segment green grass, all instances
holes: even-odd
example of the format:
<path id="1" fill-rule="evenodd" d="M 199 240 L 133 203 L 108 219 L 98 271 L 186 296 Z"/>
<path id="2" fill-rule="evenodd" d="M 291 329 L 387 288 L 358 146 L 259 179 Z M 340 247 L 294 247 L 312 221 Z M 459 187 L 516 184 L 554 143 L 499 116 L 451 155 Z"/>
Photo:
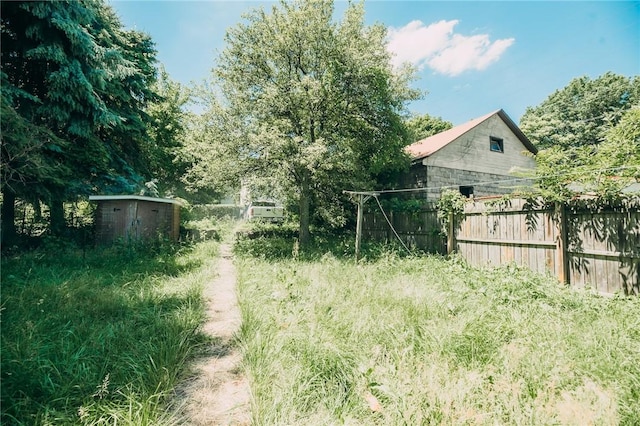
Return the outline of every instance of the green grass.
<path id="1" fill-rule="evenodd" d="M 282 425 L 357 424 L 361 425 L 482 424 L 554 425 L 561 424 L 637 425 L 640 411 L 640 299 L 608 298 L 561 288 L 551 279 L 512 266 L 495 269 L 470 268 L 458 259 L 446 260 L 439 257 L 401 257 L 379 251 L 376 260 L 357 264 L 330 254 L 303 261 L 295 258 L 290 242 L 257 238 L 252 242 L 241 238 L 237 251 L 257 255 L 241 257 L 237 262 L 243 323 L 239 338 L 244 352 L 244 364 L 251 382 L 253 398 L 252 414 L 255 425 Z M 282 248 L 277 256 L 269 256 L 268 245 Z"/>
<path id="2" fill-rule="evenodd" d="M 150 246 L 116 246 L 106 249 L 93 249 L 84 253 L 62 244 L 54 242 L 35 252 L 2 257 L 2 350 L 1 424 L 6 425 L 158 425 L 175 423 L 175 419 L 166 412 L 167 397 L 185 371 L 187 361 L 197 355 L 205 340 L 200 331 L 203 315 L 202 285 L 210 273 L 208 269 L 217 251 L 217 242 L 204 242 L 192 247 Z"/>

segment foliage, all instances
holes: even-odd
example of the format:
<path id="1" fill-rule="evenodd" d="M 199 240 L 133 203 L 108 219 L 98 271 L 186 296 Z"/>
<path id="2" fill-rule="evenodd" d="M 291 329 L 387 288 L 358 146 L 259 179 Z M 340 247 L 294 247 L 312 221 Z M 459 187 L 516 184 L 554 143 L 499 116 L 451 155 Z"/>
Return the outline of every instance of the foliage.
<path id="1" fill-rule="evenodd" d="M 238 206 L 228 205 L 195 205 L 188 208 L 183 208 L 181 230 L 182 239 L 191 240 L 204 240 L 213 239 L 218 241 L 233 228 L 239 217 L 240 210 Z"/>
<path id="2" fill-rule="evenodd" d="M 593 424 L 633 424 L 640 415 L 637 399 L 640 392 L 640 367 L 636 361 L 639 345 L 640 299 L 607 298 L 559 287 L 555 280 L 511 266 L 494 269 L 470 268 L 458 259 L 381 257 L 376 263 L 352 264 L 328 255 L 311 263 L 292 260 L 262 261 L 254 258 L 238 261 L 240 299 L 243 321 L 239 338 L 244 350 L 244 364 L 252 384 L 253 421 L 258 424 Z"/>
<path id="3" fill-rule="evenodd" d="M 596 146 L 584 146 L 567 149 L 552 147 L 540 151 L 536 157 L 537 167 L 534 176 L 536 182 L 531 195 L 541 197 L 548 202 L 564 202 L 580 194 L 591 194 L 604 201 L 609 202 L 632 195 L 624 192 L 626 187 L 640 180 L 640 108 L 635 107 L 625 112 L 617 125 L 607 130 L 604 141 Z"/>
<path id="4" fill-rule="evenodd" d="M 604 141 L 598 147 L 593 161 L 602 171 L 596 175 L 597 177 L 598 192 L 606 194 L 617 194 L 632 182 L 640 182 L 640 100 L 638 105 L 626 111 L 621 118 L 617 125 L 607 130 Z"/>
<path id="5" fill-rule="evenodd" d="M 437 213 L 438 217 L 443 223 L 443 228 L 446 235 L 449 231 L 449 223 L 452 218 L 455 223 L 460 223 L 460 220 L 464 211 L 464 206 L 467 200 L 459 191 L 448 189 L 443 191 L 437 203 Z"/>
<path id="6" fill-rule="evenodd" d="M 198 204 L 191 207 L 189 215 L 193 220 L 204 219 L 202 218 L 234 219 L 239 219 L 241 216 L 241 207 L 233 204 Z"/>
<path id="7" fill-rule="evenodd" d="M 239 258 L 249 259 L 253 258 L 271 260 L 289 259 L 302 260 L 315 260 L 328 256 L 333 256 L 339 258 L 354 259 L 355 253 L 355 234 L 351 232 L 328 232 L 324 230 L 312 228 L 311 240 L 306 250 L 301 251 L 298 242 L 297 226 L 292 223 L 276 224 L 251 222 L 236 234 L 236 240 L 234 246 L 234 252 Z M 373 261 L 385 256 L 404 256 L 407 252 L 397 244 L 385 244 L 363 241 L 361 247 L 361 255 L 364 261 Z"/>
<path id="8" fill-rule="evenodd" d="M 403 213 L 408 213 L 414 215 L 420 212 L 424 207 L 426 203 L 423 199 L 408 198 L 392 197 L 380 200 L 380 203 L 385 210 L 388 211 Z M 370 209 L 377 210 L 378 206 L 374 204 Z"/>
<path id="9" fill-rule="evenodd" d="M 63 241 L 50 239 L 46 246 L 31 253 L 2 257 L 2 390 L 2 424 L 84 424 L 166 425 L 174 423 L 165 411 L 168 397 L 179 379 L 185 375 L 188 361 L 194 357 L 206 342 L 199 330 L 203 318 L 202 284 L 212 274 L 210 260 L 215 254 L 216 244 L 204 243 L 192 248 L 163 245 L 116 246 L 82 253 Z"/>
<path id="10" fill-rule="evenodd" d="M 549 202 L 566 201 L 577 195 L 587 193 L 609 201 L 625 196 L 620 192 L 640 177 L 640 143 L 638 127 L 640 122 L 640 78 L 631 79 L 609 73 L 594 80 L 584 77 L 572 81 L 567 87 L 554 93 L 538 107 L 528 109 L 521 121 L 521 128 L 540 149 L 536 157 L 537 169 L 531 177 L 536 181 L 533 190 L 524 192 L 532 197 L 541 197 Z"/>
<path id="11" fill-rule="evenodd" d="M 141 154 L 141 144 L 146 136 L 146 116 L 141 109 L 154 96 L 148 87 L 155 77 L 155 51 L 149 37 L 139 32 L 124 30 L 112 9 L 101 0 L 81 1 L 29 2 L 2 2 L 2 112 L 10 121 L 3 124 L 2 139 L 3 193 L 5 201 L 3 211 L 10 220 L 2 222 L 8 235 L 13 234 L 11 206 L 15 197 L 49 203 L 52 209 L 52 230 L 59 231 L 63 226 L 62 202 L 99 189 L 113 192 L 131 189 L 145 169 L 146 160 Z"/>
<path id="12" fill-rule="evenodd" d="M 46 153 L 50 151 L 55 151 L 68 144 L 64 140 L 60 139 L 49 129 L 45 126 L 39 125 L 33 125 L 13 108 L 6 97 L 2 96 L 1 102 L 2 128 L 3 137 L 1 147 L 2 152 L 1 159 L 1 180 L 6 185 L 22 187 L 42 181 L 48 178 L 55 178 L 62 179 L 70 174 L 69 167 L 61 163 L 49 163 Z M 6 75 L 2 73 L 3 80 L 2 85 L 4 91 L 6 86 L 4 79 Z"/>
<path id="13" fill-rule="evenodd" d="M 177 82 L 171 80 L 166 71 L 161 67 L 157 81 L 153 84 L 152 89 L 158 97 L 146 107 L 145 113 L 149 116 L 150 125 L 149 130 L 149 138 L 145 140 L 144 153 L 149 162 L 148 169 L 148 175 L 157 179 L 159 186 L 159 192 L 164 193 L 184 195 L 181 179 L 186 172 L 187 165 L 180 152 L 185 149 L 186 129 L 191 115 L 184 109 L 190 99 L 188 90 Z"/>
<path id="14" fill-rule="evenodd" d="M 248 13 L 245 22 L 229 30 L 226 39 L 226 47 L 219 59 L 215 72 L 226 113 L 212 116 L 224 130 L 215 131 L 221 139 L 205 141 L 222 146 L 210 148 L 222 155 L 216 163 L 195 165 L 203 170 L 198 176 L 206 175 L 208 170 L 238 166 L 230 175 L 276 186 L 289 199 L 297 201 L 300 226 L 300 242 L 304 246 L 308 240 L 312 209 L 338 224 L 345 200 L 341 192 L 345 188 L 371 188 L 379 178 L 407 166 L 407 160 L 402 150 L 409 140 L 402 117 L 406 102 L 415 99 L 418 93 L 407 86 L 412 76 L 411 71 L 393 72 L 386 48 L 386 30 L 382 25 L 365 26 L 363 4 L 349 4 L 341 22 L 334 21 L 332 1 L 302 1 L 292 3 L 282 2 L 268 13 L 261 9 Z"/>
<path id="15" fill-rule="evenodd" d="M 450 129 L 454 126 L 451 122 L 443 120 L 441 117 L 435 117 L 428 114 L 422 115 L 414 115 L 405 122 L 409 130 L 410 138 L 411 142 L 415 142 Z"/>
<path id="16" fill-rule="evenodd" d="M 539 149 L 556 147 L 566 150 L 584 146 L 596 145 L 604 140 L 607 130 L 618 123 L 626 110 L 640 103 L 640 77 L 629 78 L 609 72 L 595 79 L 584 76 L 572 80 L 565 88 L 556 91 L 538 106 L 528 108 L 521 119 L 519 127 Z"/>
<path id="17" fill-rule="evenodd" d="M 211 199 L 219 198 L 225 192 L 238 189 L 241 177 L 245 169 L 253 166 L 249 152 L 243 152 L 242 141 L 248 137 L 241 122 L 236 121 L 219 102 L 210 83 L 206 83 L 201 87 L 194 89 L 194 95 L 196 100 L 204 110 L 201 114 L 189 116 L 184 149 L 178 152 L 178 161 L 188 165 L 181 179 L 187 191 L 192 194 L 211 192 L 210 200 L 201 203 L 211 202 Z"/>

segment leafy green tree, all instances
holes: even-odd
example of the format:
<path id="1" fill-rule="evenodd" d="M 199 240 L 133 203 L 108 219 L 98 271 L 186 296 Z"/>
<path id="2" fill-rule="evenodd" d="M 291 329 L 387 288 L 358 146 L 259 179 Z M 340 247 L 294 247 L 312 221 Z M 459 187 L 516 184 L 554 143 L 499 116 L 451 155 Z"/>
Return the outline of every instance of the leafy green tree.
<path id="1" fill-rule="evenodd" d="M 184 192 L 183 185 L 181 180 L 187 169 L 187 165 L 181 152 L 184 148 L 190 114 L 185 108 L 190 99 L 189 90 L 177 82 L 171 80 L 167 72 L 161 67 L 157 80 L 151 88 L 158 97 L 153 101 L 149 103 L 145 110 L 149 118 L 149 137 L 145 141 L 143 148 L 144 155 L 147 160 L 148 175 L 157 179 L 160 193 L 171 193 L 182 196 Z"/>
<path id="2" fill-rule="evenodd" d="M 444 120 L 440 117 L 435 117 L 428 114 L 422 115 L 415 115 L 408 119 L 406 123 L 410 133 L 411 141 L 415 142 L 436 134 L 447 130 L 453 127 L 452 123 Z"/>
<path id="3" fill-rule="evenodd" d="M 640 77 L 629 78 L 609 72 L 595 79 L 584 76 L 572 80 L 565 88 L 556 91 L 538 106 L 528 107 L 520 122 L 520 128 L 539 149 L 558 147 L 565 149 L 587 145 L 594 145 L 603 141 L 607 130 L 618 122 L 626 110 L 640 102 Z"/>
<path id="4" fill-rule="evenodd" d="M 77 1 L 1 2 L 2 38 L 2 100 L 3 116 L 11 117 L 19 126 L 7 126 L 3 119 L 3 167 L 11 163 L 10 170 L 20 169 L 21 173 L 9 175 L 2 183 L 3 212 L 12 218 L 13 200 L 17 197 L 49 203 L 52 232 L 60 232 L 64 227 L 63 202 L 99 189 L 124 190 L 139 177 L 137 170 L 142 170 L 145 160 L 140 154 L 140 144 L 146 136 L 146 118 L 141 108 L 154 96 L 148 87 L 155 77 L 155 51 L 149 36 L 133 31 L 125 31 L 111 8 L 100 0 Z M 13 224 L 2 220 L 8 236 L 13 234 Z M 34 136 L 34 140 L 27 140 L 25 135 Z"/>
<path id="5" fill-rule="evenodd" d="M 605 139 L 598 147 L 593 159 L 594 169 L 601 170 L 597 174 L 598 191 L 609 196 L 616 194 L 626 186 L 633 182 L 640 182 L 640 103 L 624 113 L 617 125 L 609 129 L 605 134 Z"/>
<path id="6" fill-rule="evenodd" d="M 536 157 L 537 169 L 535 173 L 536 189 L 542 197 L 550 201 L 564 201 L 574 196 L 576 192 L 591 192 L 608 198 L 619 196 L 619 190 L 630 181 L 626 178 L 634 169 L 633 165 L 637 160 L 638 144 L 632 130 L 637 119 L 636 109 L 640 102 L 640 77 L 629 78 L 611 73 L 607 73 L 594 80 L 584 77 L 572 80 L 567 87 L 553 93 L 540 106 L 528 108 L 521 120 L 520 126 L 523 131 L 540 149 Z"/>
<path id="7" fill-rule="evenodd" d="M 226 47 L 219 59 L 215 74 L 219 82 L 229 120 L 239 126 L 232 136 L 214 142 L 232 146 L 218 149 L 234 156 L 233 163 L 265 182 L 275 182 L 298 204 L 300 245 L 304 246 L 309 241 L 309 226 L 313 205 L 316 213 L 328 218 L 338 218 L 342 188 L 373 188 L 380 177 L 408 165 L 402 149 L 410 141 L 403 117 L 406 102 L 417 98 L 419 94 L 408 86 L 413 74 L 408 68 L 397 72 L 392 69 L 389 54 L 385 48 L 386 30 L 382 25 L 365 26 L 363 4 L 349 4 L 341 23 L 333 19 L 333 3 L 329 1 L 282 2 L 267 13 L 262 8 L 246 15 L 246 22 L 230 29 L 226 37 Z"/>

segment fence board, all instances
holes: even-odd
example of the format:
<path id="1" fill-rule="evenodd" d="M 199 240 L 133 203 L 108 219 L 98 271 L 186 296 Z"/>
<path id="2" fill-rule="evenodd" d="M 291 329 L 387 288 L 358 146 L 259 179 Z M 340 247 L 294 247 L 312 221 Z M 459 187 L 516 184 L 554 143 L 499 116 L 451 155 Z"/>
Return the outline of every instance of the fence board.
<path id="1" fill-rule="evenodd" d="M 437 216 L 437 211 L 432 206 L 428 206 L 422 210 L 414 213 L 400 212 L 387 212 L 390 222 L 404 243 L 411 249 L 418 249 L 433 253 L 446 254 L 446 241 L 442 232 L 442 225 Z M 372 240 L 388 242 L 398 242 L 396 237 L 381 213 L 377 211 L 368 211 L 363 214 L 363 238 Z"/>
<path id="2" fill-rule="evenodd" d="M 545 208 L 532 208 L 526 200 L 510 200 L 506 205 L 490 207 L 482 202 L 469 203 L 460 222 L 456 223 L 455 249 L 469 264 L 478 266 L 490 264 L 495 266 L 512 262 L 542 273 L 551 273 L 564 279 L 574 288 L 590 287 L 604 293 L 640 294 L 640 213 L 637 204 L 623 208 L 601 208 L 595 211 L 573 205 L 556 211 Z M 436 209 L 431 207 L 416 214 L 393 212 L 392 223 L 404 241 L 412 244 L 417 248 L 431 252 L 446 253 L 446 240 L 442 235 L 442 225 L 438 219 Z M 365 213 L 363 232 L 366 238 L 388 241 L 394 238 L 384 218 L 378 213 Z"/>

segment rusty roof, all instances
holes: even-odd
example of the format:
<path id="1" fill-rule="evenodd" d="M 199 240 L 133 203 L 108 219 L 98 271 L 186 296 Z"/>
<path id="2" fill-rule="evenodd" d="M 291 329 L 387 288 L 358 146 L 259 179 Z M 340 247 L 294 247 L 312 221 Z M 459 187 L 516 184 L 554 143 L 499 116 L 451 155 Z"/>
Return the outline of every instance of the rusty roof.
<path id="1" fill-rule="evenodd" d="M 498 115 L 513 132 L 528 150 L 534 154 L 537 154 L 537 149 L 522 132 L 518 127 L 504 111 L 501 109 L 471 120 L 465 123 L 418 141 L 406 147 L 405 150 L 414 160 L 422 159 L 431 155 L 471 130 L 494 115 Z"/>

